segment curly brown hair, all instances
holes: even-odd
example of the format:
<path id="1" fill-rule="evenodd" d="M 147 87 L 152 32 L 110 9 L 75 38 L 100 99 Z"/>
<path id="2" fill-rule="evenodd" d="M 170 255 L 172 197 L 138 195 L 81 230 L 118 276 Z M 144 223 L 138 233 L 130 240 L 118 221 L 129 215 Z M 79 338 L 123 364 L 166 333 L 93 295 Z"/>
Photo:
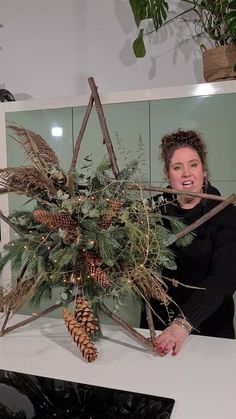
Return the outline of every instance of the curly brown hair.
<path id="1" fill-rule="evenodd" d="M 170 161 L 175 150 L 184 147 L 188 147 L 193 149 L 197 152 L 199 156 L 204 169 L 208 174 L 207 153 L 208 155 L 207 147 L 203 139 L 200 134 L 194 131 L 190 130 L 185 131 L 180 129 L 173 133 L 164 136 L 161 140 L 160 148 L 161 152 L 161 157 L 164 162 L 165 170 L 167 172 L 169 168 Z"/>

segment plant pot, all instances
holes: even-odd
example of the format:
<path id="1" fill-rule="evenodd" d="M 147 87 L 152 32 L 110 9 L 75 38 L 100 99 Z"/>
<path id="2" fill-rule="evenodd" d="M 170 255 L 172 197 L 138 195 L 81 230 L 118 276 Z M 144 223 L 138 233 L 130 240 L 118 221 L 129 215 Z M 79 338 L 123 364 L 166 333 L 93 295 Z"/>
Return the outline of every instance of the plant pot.
<path id="1" fill-rule="evenodd" d="M 203 62 L 203 72 L 204 78 L 206 82 L 210 82 L 228 80 L 236 79 L 236 72 L 234 71 L 234 67 L 236 63 L 236 44 L 231 44 L 229 45 L 225 45 L 213 48 L 208 50 L 204 45 L 200 46 L 202 52 Z"/>

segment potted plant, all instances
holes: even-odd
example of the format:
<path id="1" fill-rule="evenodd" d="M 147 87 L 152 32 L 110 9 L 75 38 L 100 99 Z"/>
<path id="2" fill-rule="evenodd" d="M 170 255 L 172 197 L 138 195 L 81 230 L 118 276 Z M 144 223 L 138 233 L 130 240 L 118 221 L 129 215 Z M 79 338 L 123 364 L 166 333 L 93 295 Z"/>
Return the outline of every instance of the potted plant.
<path id="1" fill-rule="evenodd" d="M 198 35 L 203 35 L 210 39 L 214 42 L 214 48 L 207 50 L 202 44 L 201 49 L 203 53 L 204 77 L 206 81 L 214 81 L 218 80 L 231 79 L 236 77 L 235 71 L 236 55 L 236 0 L 180 0 L 183 6 L 188 6 L 183 11 L 170 16 L 168 15 L 169 7 L 168 1 L 164 0 L 129 0 L 130 4 L 139 33 L 133 44 L 133 50 L 136 57 L 140 58 L 145 56 L 146 52 L 144 38 L 149 36 L 154 32 L 158 32 L 163 26 L 187 15 L 191 17 L 195 15 L 196 30 Z"/>

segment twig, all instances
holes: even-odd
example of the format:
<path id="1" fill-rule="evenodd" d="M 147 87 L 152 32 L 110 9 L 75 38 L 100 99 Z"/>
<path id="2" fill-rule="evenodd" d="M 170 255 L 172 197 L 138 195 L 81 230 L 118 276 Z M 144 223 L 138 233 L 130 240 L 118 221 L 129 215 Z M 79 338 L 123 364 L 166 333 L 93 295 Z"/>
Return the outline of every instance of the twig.
<path id="1" fill-rule="evenodd" d="M 103 141 L 107 148 L 108 153 L 111 164 L 112 170 L 115 177 L 116 178 L 117 178 L 120 172 L 119 171 L 117 163 L 115 154 L 112 143 L 107 126 L 104 114 L 101 103 L 100 98 L 97 91 L 97 87 L 93 78 L 91 76 L 88 80 L 92 93 L 94 100 L 97 113 L 101 128 L 103 136 Z"/>
<path id="2" fill-rule="evenodd" d="M 236 200 L 236 194 L 234 193 L 233 193 L 226 199 L 211 210 L 209 211 L 193 223 L 188 226 L 178 233 L 176 235 L 176 239 L 175 241 L 181 238 L 195 229 L 207 221 L 219 212 L 221 211 Z"/>
<path id="3" fill-rule="evenodd" d="M 131 327 L 123 320 L 112 312 L 102 303 L 101 305 L 101 309 L 113 320 L 117 323 L 129 333 L 133 336 L 135 340 L 152 352 L 156 355 L 164 356 L 162 354 L 158 352 L 154 345 L 149 341 L 141 334 Z"/>
<path id="4" fill-rule="evenodd" d="M 183 195 L 197 197 L 205 199 L 210 199 L 220 201 L 225 201 L 227 198 L 218 195 L 202 193 L 199 193 L 188 191 L 179 190 L 175 189 L 158 187 L 148 186 L 143 185 L 138 186 L 131 184 L 130 187 L 132 189 L 139 189 L 140 187 L 141 186 L 143 190 L 147 191 L 156 192 L 161 192 L 169 194 Z M 235 195 L 235 199 L 236 201 L 236 197 Z"/>
<path id="5" fill-rule="evenodd" d="M 8 321 L 10 315 L 10 311 L 7 313 L 6 314 L 2 327 L 0 332 L 0 336 L 3 336 L 5 332 L 6 325 Z"/>
<path id="6" fill-rule="evenodd" d="M 18 229 L 9 219 L 9 218 L 4 215 L 0 209 L 0 219 L 1 219 L 5 222 L 20 236 L 22 236 L 22 234 Z"/>
<path id="7" fill-rule="evenodd" d="M 41 317 L 49 313 L 62 306 L 61 302 L 60 304 L 55 304 L 47 309 L 39 313 L 34 314 L 30 317 L 22 321 L 17 323 L 14 325 L 9 327 L 4 330 L 1 330 L 0 335 L 1 336 L 2 336 L 20 327 L 32 322 L 32 321 L 36 320 Z M 5 320 L 4 323 L 6 324 Z"/>
<path id="8" fill-rule="evenodd" d="M 72 173 L 75 168 L 77 161 L 78 156 L 82 140 L 87 124 L 91 111 L 93 106 L 94 100 L 93 96 L 91 94 L 89 101 L 83 120 L 81 126 L 75 145 L 72 161 L 69 173 L 69 175 Z"/>
<path id="9" fill-rule="evenodd" d="M 154 346 L 155 346 L 156 336 L 156 334 L 153 321 L 152 312 L 151 310 L 149 301 L 145 301 L 145 304 L 146 316 L 149 328 L 150 333 L 151 341 L 153 345 Z"/>

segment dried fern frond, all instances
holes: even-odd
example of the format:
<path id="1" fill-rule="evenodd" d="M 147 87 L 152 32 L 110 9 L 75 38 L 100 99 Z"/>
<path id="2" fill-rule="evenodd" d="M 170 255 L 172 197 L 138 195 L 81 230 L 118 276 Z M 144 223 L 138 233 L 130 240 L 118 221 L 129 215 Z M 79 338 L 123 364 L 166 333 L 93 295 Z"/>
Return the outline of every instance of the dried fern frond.
<path id="1" fill-rule="evenodd" d="M 77 322 L 72 314 L 67 309 L 63 309 L 63 317 L 67 328 L 77 346 L 79 347 L 84 358 L 89 362 L 90 362 L 94 361 L 97 357 L 97 351 L 96 347 L 86 332 L 81 325 Z"/>
<path id="2" fill-rule="evenodd" d="M 35 283 L 35 279 L 31 277 L 19 283 L 7 294 L 0 298 L 0 311 L 7 313 L 14 310 L 18 309 L 19 307 L 25 303 L 31 294 L 31 290 Z"/>
<path id="3" fill-rule="evenodd" d="M 37 195 L 46 195 L 50 198 L 54 197 L 56 193 L 54 186 L 40 173 L 37 169 L 29 167 L 19 167 L 13 168 L 8 168 L 0 169 L 0 183 L 4 186 L 8 188 L 17 193 L 24 193 L 25 195 L 33 197 Z"/>
<path id="4" fill-rule="evenodd" d="M 25 151 L 26 155 L 37 167 L 38 162 L 47 170 L 53 167 L 59 168 L 60 164 L 58 159 L 55 153 L 45 140 L 38 134 L 30 130 L 21 127 L 10 125 L 7 127 L 12 130 L 17 136 L 20 140 L 20 142 Z"/>

